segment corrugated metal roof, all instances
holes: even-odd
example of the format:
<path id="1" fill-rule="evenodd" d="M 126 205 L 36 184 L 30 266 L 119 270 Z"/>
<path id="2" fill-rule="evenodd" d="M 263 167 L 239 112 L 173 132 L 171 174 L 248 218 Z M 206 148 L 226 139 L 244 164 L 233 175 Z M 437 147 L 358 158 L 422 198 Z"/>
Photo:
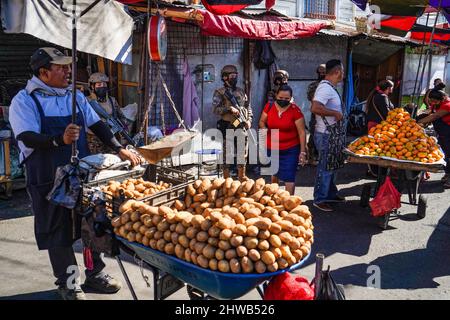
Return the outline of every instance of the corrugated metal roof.
<path id="1" fill-rule="evenodd" d="M 46 42 L 40 40 L 32 36 L 25 34 L 6 34 L 0 30 L 0 81 L 8 79 L 29 78 L 31 71 L 29 68 L 29 63 L 30 57 L 35 50 L 40 47 L 46 45 Z"/>

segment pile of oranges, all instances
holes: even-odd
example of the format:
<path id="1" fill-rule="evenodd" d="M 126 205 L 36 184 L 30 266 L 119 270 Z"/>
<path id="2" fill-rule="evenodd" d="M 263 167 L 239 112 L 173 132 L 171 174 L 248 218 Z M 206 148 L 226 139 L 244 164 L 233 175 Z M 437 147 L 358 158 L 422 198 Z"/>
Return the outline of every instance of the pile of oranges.
<path id="1" fill-rule="evenodd" d="M 410 117 L 409 113 L 402 108 L 396 108 L 388 113 L 387 119 L 369 130 L 368 135 L 360 138 L 350 144 L 349 149 L 356 154 L 368 156 L 380 156 L 403 160 L 407 160 L 424 163 L 433 163 L 438 161 L 443 158 L 443 154 L 440 150 L 438 145 L 434 139 L 426 135 L 423 128 L 417 124 L 415 120 Z"/>

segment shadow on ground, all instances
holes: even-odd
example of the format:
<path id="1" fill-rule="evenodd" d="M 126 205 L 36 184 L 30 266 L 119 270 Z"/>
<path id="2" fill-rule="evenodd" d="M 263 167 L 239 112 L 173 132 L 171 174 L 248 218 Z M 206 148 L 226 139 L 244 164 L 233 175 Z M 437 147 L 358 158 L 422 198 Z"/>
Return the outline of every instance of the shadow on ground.
<path id="1" fill-rule="evenodd" d="M 369 266 L 379 266 L 381 273 L 381 289 L 407 289 L 436 288 L 440 285 L 432 279 L 450 275 L 450 208 L 446 212 L 440 220 L 434 231 L 430 237 L 425 248 L 383 256 L 375 259 L 368 264 L 358 264 L 343 268 L 333 271 L 333 275 L 343 284 L 350 284 L 362 286 L 366 286 L 369 275 L 367 272 Z"/>

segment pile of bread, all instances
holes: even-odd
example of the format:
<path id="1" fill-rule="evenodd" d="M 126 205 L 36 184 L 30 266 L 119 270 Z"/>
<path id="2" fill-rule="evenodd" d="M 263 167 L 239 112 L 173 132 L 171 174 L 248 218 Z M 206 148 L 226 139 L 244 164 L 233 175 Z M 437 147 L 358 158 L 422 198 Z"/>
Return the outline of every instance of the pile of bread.
<path id="1" fill-rule="evenodd" d="M 300 197 L 291 195 L 276 184 L 266 184 L 264 179 L 250 180 L 242 183 L 231 179 L 218 178 L 214 180 L 205 179 L 196 181 L 188 186 L 184 200 L 177 200 L 170 206 L 153 207 L 137 200 L 129 200 L 122 204 L 119 210 L 120 215 L 111 220 L 116 234 L 132 242 L 137 242 L 201 267 L 223 272 L 242 273 L 265 273 L 287 268 L 299 262 L 309 254 L 314 240 L 313 233 L 312 216 L 307 206 L 303 205 Z"/>

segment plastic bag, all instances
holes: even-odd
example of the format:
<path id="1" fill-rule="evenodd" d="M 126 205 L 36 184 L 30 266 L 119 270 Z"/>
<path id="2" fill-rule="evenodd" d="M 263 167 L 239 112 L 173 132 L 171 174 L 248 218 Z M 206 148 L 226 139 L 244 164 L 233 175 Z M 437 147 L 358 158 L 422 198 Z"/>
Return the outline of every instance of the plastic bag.
<path id="1" fill-rule="evenodd" d="M 331 275 L 330 271 L 330 267 L 329 265 L 327 271 L 321 271 L 320 276 L 319 288 L 317 296 L 316 295 L 315 300 L 346 300 L 345 296 L 344 291 L 342 286 L 337 285 Z"/>
<path id="2" fill-rule="evenodd" d="M 271 280 L 268 286 L 265 291 L 264 296 L 264 300 L 314 300 L 314 291 L 306 278 L 286 272 L 275 277 Z"/>
<path id="3" fill-rule="evenodd" d="M 385 181 L 379 190 L 376 196 L 373 200 L 369 202 L 369 204 L 372 210 L 372 215 L 376 217 L 385 215 L 393 210 L 401 207 L 401 201 L 400 203 L 401 194 L 395 187 L 391 181 L 390 177 L 386 177 Z"/>
<path id="4" fill-rule="evenodd" d="M 88 171 L 75 164 L 69 164 L 67 165 L 58 167 L 56 171 L 53 188 L 52 189 L 47 196 L 46 199 L 56 205 L 70 209 L 74 209 L 79 202 L 80 196 L 82 189 L 82 183 L 88 178 Z"/>

